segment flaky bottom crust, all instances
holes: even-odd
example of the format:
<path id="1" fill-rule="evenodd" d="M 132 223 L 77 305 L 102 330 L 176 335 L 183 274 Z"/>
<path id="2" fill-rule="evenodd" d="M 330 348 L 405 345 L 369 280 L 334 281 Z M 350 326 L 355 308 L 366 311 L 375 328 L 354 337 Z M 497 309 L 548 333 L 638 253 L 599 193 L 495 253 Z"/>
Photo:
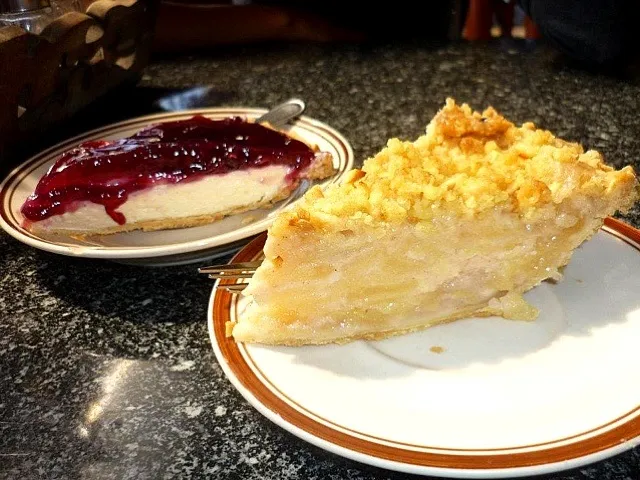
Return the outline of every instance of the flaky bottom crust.
<path id="1" fill-rule="evenodd" d="M 375 341 L 425 330 L 434 326 L 449 323 L 458 320 L 474 316 L 479 317 L 486 317 L 493 316 L 493 313 L 485 310 L 486 305 L 475 306 L 455 312 L 454 314 L 432 319 L 422 324 L 407 328 L 392 328 L 385 330 L 372 333 L 367 333 L 359 334 L 337 338 L 332 338 L 320 340 L 315 339 L 311 341 L 307 338 L 302 340 L 292 339 L 275 339 L 272 341 L 262 338 L 258 340 L 246 338 L 237 341 L 241 343 L 258 343 L 268 345 L 292 346 L 295 347 L 309 345 L 346 344 L 358 340 Z M 231 338 L 235 323 L 231 322 L 227 322 L 226 326 L 226 336 Z"/>

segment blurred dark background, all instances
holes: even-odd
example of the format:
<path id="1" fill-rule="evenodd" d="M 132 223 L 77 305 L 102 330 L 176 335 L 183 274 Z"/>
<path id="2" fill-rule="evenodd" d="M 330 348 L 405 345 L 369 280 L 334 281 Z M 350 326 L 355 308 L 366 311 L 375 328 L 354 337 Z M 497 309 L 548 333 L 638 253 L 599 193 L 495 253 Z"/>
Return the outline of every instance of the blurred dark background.
<path id="1" fill-rule="evenodd" d="M 364 2 L 269 0 L 251 0 L 235 2 L 216 2 L 209 0 L 162 0 L 157 23 L 155 48 L 159 52 L 180 52 L 198 50 L 226 44 L 272 41 L 360 42 L 383 41 L 452 41 L 460 39 L 471 41 L 489 41 L 495 37 L 545 41 L 570 58 L 587 66 L 616 66 L 637 57 L 639 43 L 635 32 L 640 13 L 640 2 L 633 0 L 444 0 L 432 2 Z"/>

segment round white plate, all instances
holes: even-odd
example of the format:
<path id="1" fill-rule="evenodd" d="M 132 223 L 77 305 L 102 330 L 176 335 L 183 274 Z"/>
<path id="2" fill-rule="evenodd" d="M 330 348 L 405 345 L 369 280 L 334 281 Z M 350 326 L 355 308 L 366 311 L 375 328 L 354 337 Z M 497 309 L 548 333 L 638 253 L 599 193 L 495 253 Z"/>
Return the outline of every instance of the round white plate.
<path id="1" fill-rule="evenodd" d="M 640 382 L 637 375 L 640 362 L 640 231 L 609 218 L 605 227 L 575 252 L 561 283 L 544 283 L 525 295 L 542 312 L 535 322 L 518 322 L 495 317 L 467 319 L 433 327 L 421 332 L 380 341 L 359 341 L 343 345 L 280 347 L 240 344 L 225 336 L 225 322 L 242 314 L 244 298 L 214 287 L 209 308 L 209 331 L 215 354 L 230 381 L 255 408 L 278 425 L 309 442 L 350 459 L 380 467 L 410 473 L 461 478 L 504 478 L 548 473 L 581 466 L 627 450 L 640 443 Z M 260 259 L 265 233 L 240 250 L 232 262 Z"/>
<path id="2" fill-rule="evenodd" d="M 289 198 L 270 207 L 230 216 L 211 224 L 192 228 L 149 232 L 138 231 L 79 239 L 68 236 L 40 236 L 30 233 L 21 226 L 23 218 L 19 209 L 39 180 L 62 152 L 82 142 L 98 139 L 116 139 L 128 136 L 152 123 L 181 120 L 199 113 L 215 120 L 238 115 L 252 120 L 266 112 L 264 108 L 228 108 L 224 107 L 188 110 L 140 117 L 100 128 L 58 144 L 31 158 L 8 175 L 0 186 L 0 226 L 16 239 L 36 248 L 64 255 L 109 259 L 125 263 L 149 265 L 171 265 L 194 262 L 226 255 L 236 250 L 252 237 L 266 230 L 278 213 L 298 200 L 311 185 L 309 181 L 303 182 Z M 300 116 L 289 129 L 291 133 L 333 155 L 336 175 L 317 183 L 324 186 L 337 181 L 353 166 L 354 157 L 351 146 L 342 134 L 326 124 L 305 116 Z"/>

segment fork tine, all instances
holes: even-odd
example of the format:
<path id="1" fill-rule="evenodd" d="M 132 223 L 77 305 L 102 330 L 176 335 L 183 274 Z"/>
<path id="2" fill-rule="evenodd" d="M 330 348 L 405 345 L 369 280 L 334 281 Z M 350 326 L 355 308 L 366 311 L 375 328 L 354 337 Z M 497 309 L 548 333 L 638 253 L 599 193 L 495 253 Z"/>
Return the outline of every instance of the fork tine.
<path id="1" fill-rule="evenodd" d="M 244 272 L 240 273 L 226 272 L 220 272 L 218 273 L 211 273 L 207 276 L 211 279 L 226 278 L 250 278 L 253 276 L 253 272 Z"/>
<path id="2" fill-rule="evenodd" d="M 232 293 L 236 293 L 240 292 L 245 289 L 248 285 L 249 284 L 243 283 L 238 283 L 236 284 L 222 285 L 218 285 L 218 288 L 221 288 L 226 290 Z"/>
<path id="3" fill-rule="evenodd" d="M 262 262 L 260 261 L 255 261 L 251 262 L 244 262 L 232 264 L 214 265 L 212 266 L 202 267 L 198 269 L 199 273 L 217 274 L 234 273 L 253 272 L 259 267 Z"/>

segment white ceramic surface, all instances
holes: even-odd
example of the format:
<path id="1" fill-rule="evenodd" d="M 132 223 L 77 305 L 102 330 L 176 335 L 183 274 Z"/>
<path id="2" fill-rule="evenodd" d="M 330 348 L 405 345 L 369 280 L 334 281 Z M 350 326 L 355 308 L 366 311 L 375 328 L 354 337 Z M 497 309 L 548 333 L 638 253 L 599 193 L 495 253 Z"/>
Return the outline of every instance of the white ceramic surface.
<path id="1" fill-rule="evenodd" d="M 340 346 L 280 347 L 238 344 L 225 337 L 219 322 L 242 314 L 243 300 L 215 287 L 211 299 L 209 324 L 214 353 L 232 383 L 255 408 L 281 427 L 322 448 L 360 462 L 410 473 L 461 478 L 503 478 L 548 473 L 584 465 L 623 451 L 640 443 L 640 348 L 640 260 L 637 230 L 634 240 L 607 226 L 576 251 L 560 283 L 543 283 L 525 295 L 541 311 L 537 321 L 521 322 L 494 317 L 466 319 L 381 341 L 359 341 Z M 246 261 L 242 250 L 234 261 Z"/>
<path id="2" fill-rule="evenodd" d="M 188 263 L 219 257 L 235 250 L 245 241 L 267 229 L 277 213 L 295 203 L 312 184 L 307 181 L 303 182 L 291 197 L 270 207 L 227 217 L 211 224 L 192 228 L 149 232 L 138 231 L 79 239 L 68 236 L 36 236 L 22 228 L 21 205 L 35 187 L 39 179 L 62 152 L 79 143 L 94 139 L 116 139 L 130 135 L 151 123 L 181 120 L 198 113 L 217 120 L 236 115 L 251 119 L 256 118 L 267 110 L 252 108 L 230 108 L 220 107 L 152 115 L 121 122 L 92 131 L 59 144 L 30 159 L 15 169 L 0 186 L 0 226 L 15 238 L 33 247 L 60 254 L 83 257 L 102 258 L 126 263 L 161 266 Z M 302 115 L 290 129 L 292 133 L 324 150 L 332 153 L 337 171 L 334 176 L 317 183 L 324 186 L 337 181 L 353 166 L 353 153 L 350 145 L 343 135 L 324 123 Z"/>

